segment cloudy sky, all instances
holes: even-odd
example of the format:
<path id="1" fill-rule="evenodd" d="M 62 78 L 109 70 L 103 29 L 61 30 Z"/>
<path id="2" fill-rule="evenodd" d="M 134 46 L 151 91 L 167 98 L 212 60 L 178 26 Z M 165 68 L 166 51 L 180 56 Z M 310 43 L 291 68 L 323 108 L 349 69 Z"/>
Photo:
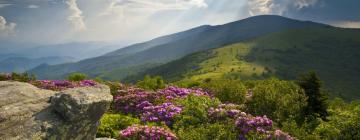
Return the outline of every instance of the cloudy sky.
<path id="1" fill-rule="evenodd" d="M 215 25 L 242 19 L 251 16 L 266 14 L 274 14 L 304 20 L 311 20 L 342 27 L 360 28 L 360 0 L 0 0 L 0 42 L 30 43 L 45 44 L 54 44 L 70 42 L 85 42 L 92 41 L 115 42 L 128 42 L 130 43 L 139 42 L 163 35 L 180 31 L 206 24 Z"/>

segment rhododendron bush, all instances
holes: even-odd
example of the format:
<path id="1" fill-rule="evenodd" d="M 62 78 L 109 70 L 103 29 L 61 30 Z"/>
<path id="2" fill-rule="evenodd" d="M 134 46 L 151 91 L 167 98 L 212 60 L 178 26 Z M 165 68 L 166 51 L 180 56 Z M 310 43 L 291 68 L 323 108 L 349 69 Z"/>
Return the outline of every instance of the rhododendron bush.
<path id="1" fill-rule="evenodd" d="M 111 109 L 101 120 L 97 135 L 103 137 L 110 137 L 119 139 L 140 140 L 175 140 L 182 139 L 186 140 L 209 139 L 232 139 L 247 140 L 258 139 L 281 140 L 293 140 L 295 138 L 277 128 L 277 123 L 264 115 L 253 115 L 246 113 L 246 104 L 237 104 L 236 99 L 224 98 L 221 101 L 218 97 L 220 93 L 215 93 L 199 88 L 182 88 L 174 86 L 168 86 L 162 89 L 156 89 L 147 90 L 130 85 L 126 85 L 115 82 L 103 82 L 109 86 L 114 99 Z M 8 80 L 21 79 L 40 88 L 45 89 L 59 91 L 71 88 L 82 87 L 91 87 L 99 85 L 94 80 L 81 80 L 77 81 L 61 80 L 36 80 L 31 78 L 27 78 L 27 75 L 20 75 L 6 74 L 0 76 L 4 80 Z"/>
<path id="2" fill-rule="evenodd" d="M 88 87 L 95 86 L 98 84 L 94 81 L 90 80 L 77 81 L 79 82 L 64 80 L 38 80 L 36 81 L 31 81 L 30 83 L 38 87 L 39 88 L 51 90 L 55 90 L 57 91 L 66 89 L 70 88 L 81 87 Z"/>
<path id="3" fill-rule="evenodd" d="M 234 139 L 245 139 L 260 138 L 269 139 L 290 140 L 295 139 L 286 133 L 276 129 L 273 121 L 265 116 L 253 116 L 242 111 L 243 106 L 235 104 L 223 104 L 216 98 L 204 89 L 196 88 L 180 88 L 175 86 L 171 86 L 155 91 L 149 91 L 131 86 L 118 86 L 120 87 L 114 95 L 114 108 L 113 113 L 128 114 L 126 115 L 141 119 L 141 125 L 134 125 L 122 130 L 119 130 L 119 139 L 155 139 L 153 140 L 167 139 L 171 140 L 176 139 L 201 139 L 201 137 L 190 136 L 198 130 L 205 125 L 209 127 L 208 130 L 200 129 L 203 131 L 210 131 L 208 132 L 201 132 L 197 135 L 214 135 L 218 132 L 209 132 L 218 129 L 223 129 L 222 125 L 227 126 L 234 126 L 232 127 L 223 127 L 226 128 L 235 128 L 230 130 L 220 130 L 223 131 L 228 131 L 234 134 Z M 194 129 L 194 132 L 188 131 L 185 129 L 189 129 Z"/>
<path id="4" fill-rule="evenodd" d="M 72 81 L 66 80 L 36 80 L 34 75 L 30 76 L 29 74 L 25 73 L 21 74 L 13 73 L 3 73 L 5 74 L 0 74 L 0 81 L 14 81 L 27 82 L 39 88 L 45 89 L 58 91 L 63 90 L 70 88 L 83 87 L 89 87 L 96 86 L 97 84 L 95 81 L 91 80 Z"/>

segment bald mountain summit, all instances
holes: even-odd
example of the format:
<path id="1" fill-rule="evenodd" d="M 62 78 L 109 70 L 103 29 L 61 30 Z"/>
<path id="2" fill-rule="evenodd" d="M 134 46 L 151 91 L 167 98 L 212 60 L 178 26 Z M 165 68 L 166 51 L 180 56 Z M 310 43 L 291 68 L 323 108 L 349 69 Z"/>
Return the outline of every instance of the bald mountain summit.
<path id="1" fill-rule="evenodd" d="M 274 76 L 288 80 L 294 80 L 299 73 L 312 70 L 316 71 L 325 82 L 325 87 L 334 90 L 333 96 L 340 96 L 346 99 L 360 99 L 360 91 L 357 87 L 360 83 L 360 40 L 360 29 L 345 29 L 308 21 L 301 21 L 284 17 L 271 15 L 253 17 L 222 25 L 213 26 L 205 25 L 182 32 L 161 37 L 145 42 L 129 46 L 98 57 L 88 59 L 77 62 L 57 65 L 42 65 L 28 71 L 42 79 L 62 79 L 67 75 L 76 72 L 84 73 L 92 77 L 96 77 L 108 80 L 118 80 L 134 82 L 142 78 L 146 75 L 159 75 L 170 81 L 202 81 L 212 79 L 239 79 L 243 80 L 262 79 Z"/>

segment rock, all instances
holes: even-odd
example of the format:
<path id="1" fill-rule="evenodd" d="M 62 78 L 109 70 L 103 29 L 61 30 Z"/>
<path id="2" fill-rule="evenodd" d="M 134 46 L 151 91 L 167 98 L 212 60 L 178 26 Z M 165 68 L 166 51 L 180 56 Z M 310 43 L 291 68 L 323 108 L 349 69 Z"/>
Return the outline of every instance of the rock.
<path id="1" fill-rule="evenodd" d="M 27 83 L 15 82 L 8 82 L 0 81 L 0 139 L 12 140 L 21 139 L 61 139 L 68 140 L 77 139 L 90 140 L 95 139 L 96 131 L 98 126 L 98 122 L 101 117 L 109 107 L 112 100 L 109 87 L 103 85 L 99 85 L 95 87 L 85 87 L 69 89 L 59 92 L 47 90 L 39 89 Z"/>

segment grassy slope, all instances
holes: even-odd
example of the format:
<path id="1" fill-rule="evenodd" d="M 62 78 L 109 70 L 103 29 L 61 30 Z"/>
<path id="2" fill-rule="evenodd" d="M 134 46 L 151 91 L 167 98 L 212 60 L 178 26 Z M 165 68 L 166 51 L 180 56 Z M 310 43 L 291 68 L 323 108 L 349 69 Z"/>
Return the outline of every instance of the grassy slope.
<path id="1" fill-rule="evenodd" d="M 269 35 L 253 40 L 241 43 L 231 45 L 209 51 L 212 56 L 204 59 L 196 59 L 191 62 L 191 58 L 199 58 L 194 54 L 184 58 L 153 69 L 148 70 L 136 77 L 129 77 L 128 80 L 133 80 L 146 74 L 155 75 L 161 75 L 165 78 L 171 81 L 184 80 L 194 80 L 198 81 L 210 78 L 256 79 L 260 79 L 272 76 L 276 76 L 285 79 L 295 79 L 298 74 L 311 70 L 315 70 L 325 82 L 327 88 L 332 90 L 332 95 L 341 96 L 347 99 L 360 98 L 360 89 L 357 88 L 360 83 L 360 46 L 360 30 L 330 28 L 327 29 L 290 30 Z M 177 75 L 164 74 L 162 71 L 169 73 L 176 70 Z"/>

